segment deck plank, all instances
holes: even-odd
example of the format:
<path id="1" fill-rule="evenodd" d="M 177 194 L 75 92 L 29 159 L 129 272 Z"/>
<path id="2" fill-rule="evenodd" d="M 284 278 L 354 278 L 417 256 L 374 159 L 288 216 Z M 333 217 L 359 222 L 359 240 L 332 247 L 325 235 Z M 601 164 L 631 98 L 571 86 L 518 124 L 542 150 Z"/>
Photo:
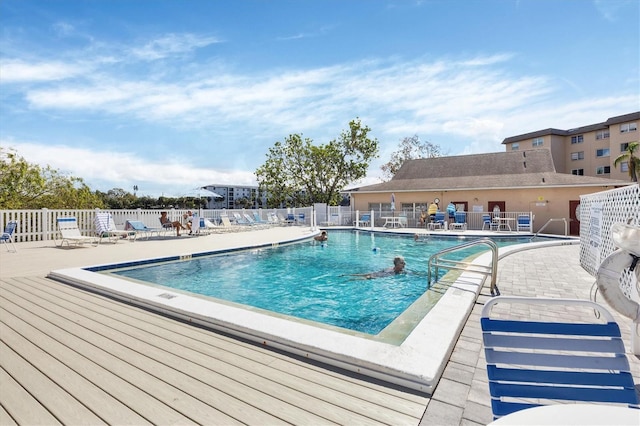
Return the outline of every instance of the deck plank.
<path id="1" fill-rule="evenodd" d="M 262 385 L 256 384 L 257 388 L 263 391 L 274 388 L 268 392 L 274 396 L 284 391 L 280 385 L 284 384 L 291 389 L 296 389 L 296 385 L 303 384 L 297 390 L 303 394 L 298 403 L 306 410 L 317 410 L 319 401 L 325 401 L 333 407 L 330 411 L 334 421 L 343 421 L 350 418 L 352 411 L 358 415 L 351 420 L 362 423 L 365 419 L 358 416 L 371 417 L 384 421 L 411 423 L 414 418 L 420 418 L 427 402 L 426 397 L 392 389 L 387 385 L 372 385 L 366 381 L 351 379 L 343 374 L 335 373 L 328 387 L 325 378 L 328 373 L 326 368 L 314 367 L 307 363 L 291 363 L 291 357 L 273 351 L 266 357 L 264 349 L 253 344 L 247 345 L 227 336 L 222 339 L 217 334 L 215 340 L 211 340 L 211 332 L 175 320 L 168 324 L 163 317 L 141 310 L 137 315 L 130 320 L 120 317 L 119 321 L 125 320 L 129 326 L 135 325 L 135 329 L 130 330 L 136 339 L 152 339 L 147 343 L 154 344 L 155 339 L 169 345 L 162 349 L 176 354 L 187 348 L 196 350 L 195 356 L 202 358 L 199 353 L 205 354 L 207 358 L 198 360 L 200 366 L 207 362 L 220 360 L 248 371 L 249 376 L 241 370 L 237 373 L 245 376 L 244 382 L 250 382 L 260 377 L 268 379 Z M 169 328 L 176 332 L 170 337 L 177 346 L 172 347 L 165 338 L 157 339 L 159 333 L 163 333 Z M 80 303 L 71 299 L 69 309 L 73 309 L 77 306 L 86 306 L 86 302 Z M 313 386 L 309 386 L 309 368 L 315 368 L 312 373 L 315 378 Z M 100 312 L 101 319 L 109 317 L 110 312 Z M 120 310 L 125 305 L 109 300 Z M 274 355 L 279 362 L 280 368 L 274 368 Z M 152 324 L 162 321 L 160 330 Z M 293 375 L 290 371 L 293 367 L 299 374 Z M 338 407 L 343 407 L 347 411 L 341 412 Z M 358 395 L 353 397 L 345 392 Z M 89 307 L 93 312 L 97 307 Z M 145 331 L 140 334 L 138 328 Z M 288 392 L 289 397 L 296 396 Z M 123 324 L 118 324 L 120 330 Z"/>
<path id="2" fill-rule="evenodd" d="M 11 410 L 11 413 L 6 412 L 5 407 L 0 407 L 0 424 L 6 426 L 14 424 L 33 424 L 60 425 L 61 423 L 48 411 L 41 405 L 18 383 L 3 369 L 0 369 L 0 399 L 7 408 Z"/>
<path id="3" fill-rule="evenodd" d="M 276 424 L 282 422 L 298 424 L 418 424 L 428 400 L 427 396 L 367 380 L 275 351 L 229 336 L 174 320 L 95 294 L 39 277 L 19 277 L 1 281 L 0 306 L 21 305 L 40 319 L 30 318 L 41 332 L 92 360 L 80 368 L 85 376 L 93 369 L 109 370 L 94 385 L 101 386 L 118 399 L 123 399 L 130 390 L 117 393 L 114 389 L 115 383 L 125 381 L 146 394 L 152 395 L 165 410 L 176 411 L 199 423 L 217 423 Z M 181 397 L 178 402 L 169 399 L 179 390 Z M 143 412 L 143 407 L 131 406 L 134 411 Z M 227 416 L 226 421 L 219 418 L 220 412 Z M 208 408 L 198 414 L 198 406 Z M 147 412 L 144 417 L 156 422 Z M 166 418 L 159 423 L 171 422 Z"/>
<path id="4" fill-rule="evenodd" d="M 88 409 L 75 398 L 43 373 L 35 366 L 23 358 L 23 353 L 27 358 L 32 354 L 25 345 L 15 345 L 21 349 L 21 355 L 15 352 L 5 343 L 8 333 L 7 329 L 3 326 L 2 339 L 0 346 L 0 359 L 5 370 L 10 372 L 12 377 L 24 387 L 40 405 L 58 419 L 62 424 L 90 424 L 95 425 L 106 424 L 103 420 Z"/>

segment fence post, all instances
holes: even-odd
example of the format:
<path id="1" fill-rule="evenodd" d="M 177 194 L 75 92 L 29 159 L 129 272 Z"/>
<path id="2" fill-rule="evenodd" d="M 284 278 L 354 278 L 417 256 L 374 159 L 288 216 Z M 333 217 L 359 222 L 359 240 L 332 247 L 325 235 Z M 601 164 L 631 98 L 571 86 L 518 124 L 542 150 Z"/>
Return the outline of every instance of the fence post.
<path id="1" fill-rule="evenodd" d="M 45 241 L 49 241 L 51 236 L 50 231 L 50 225 L 52 222 L 51 214 L 48 208 L 41 208 L 42 212 L 41 223 L 43 224 L 42 229 L 42 240 Z"/>

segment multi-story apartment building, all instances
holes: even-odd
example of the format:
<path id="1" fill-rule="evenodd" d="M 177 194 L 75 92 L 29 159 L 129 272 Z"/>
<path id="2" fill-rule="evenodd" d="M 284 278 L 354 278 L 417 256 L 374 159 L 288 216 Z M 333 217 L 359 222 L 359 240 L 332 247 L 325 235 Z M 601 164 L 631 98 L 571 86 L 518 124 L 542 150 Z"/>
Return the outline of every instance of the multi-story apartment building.
<path id="1" fill-rule="evenodd" d="M 212 199 L 208 202 L 206 207 L 212 209 L 223 209 L 258 208 L 266 206 L 266 194 L 260 192 L 257 186 L 231 186 L 216 184 L 211 184 L 203 187 L 204 189 L 212 191 L 222 196 L 223 200 L 218 200 Z"/>
<path id="2" fill-rule="evenodd" d="M 629 180 L 628 165 L 627 161 L 614 168 L 613 163 L 616 157 L 626 151 L 629 143 L 639 141 L 638 122 L 640 122 L 640 111 L 628 114 L 612 117 L 603 122 L 567 130 L 549 128 L 507 138 L 502 142 L 506 147 L 506 151 L 512 151 L 538 149 L 547 149 L 551 151 L 552 158 L 557 172 L 579 175 L 608 178 L 620 180 Z"/>

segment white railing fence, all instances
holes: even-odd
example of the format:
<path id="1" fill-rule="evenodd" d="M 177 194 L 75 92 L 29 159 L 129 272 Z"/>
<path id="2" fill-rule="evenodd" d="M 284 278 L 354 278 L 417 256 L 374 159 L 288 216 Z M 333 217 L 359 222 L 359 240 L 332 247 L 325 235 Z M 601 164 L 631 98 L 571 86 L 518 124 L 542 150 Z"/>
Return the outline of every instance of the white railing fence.
<path id="1" fill-rule="evenodd" d="M 135 220 L 142 221 L 147 227 L 156 228 L 160 226 L 159 218 L 162 211 L 167 211 L 169 219 L 181 221 L 183 215 L 189 209 L 154 209 L 150 210 L 136 209 L 113 210 L 91 209 L 27 209 L 23 210 L 0 210 L 0 229 L 4 230 L 7 223 L 14 220 L 18 222 L 14 237 L 15 242 L 42 241 L 55 241 L 58 232 L 56 221 L 57 217 L 68 217 L 72 216 L 77 218 L 79 228 L 84 235 L 95 235 L 94 217 L 97 212 L 106 212 L 111 213 L 118 229 L 124 229 L 127 220 Z M 269 209 L 247 210 L 206 209 L 192 210 L 194 214 L 219 222 L 220 216 L 227 215 L 233 223 L 234 219 L 233 213 L 238 212 L 242 214 L 258 212 L 262 220 L 268 221 L 268 213 L 274 212 L 285 217 L 290 213 L 295 213 L 297 218 L 304 214 L 304 220 L 297 220 L 298 224 L 313 226 L 313 207 L 308 207 L 291 209 Z"/>

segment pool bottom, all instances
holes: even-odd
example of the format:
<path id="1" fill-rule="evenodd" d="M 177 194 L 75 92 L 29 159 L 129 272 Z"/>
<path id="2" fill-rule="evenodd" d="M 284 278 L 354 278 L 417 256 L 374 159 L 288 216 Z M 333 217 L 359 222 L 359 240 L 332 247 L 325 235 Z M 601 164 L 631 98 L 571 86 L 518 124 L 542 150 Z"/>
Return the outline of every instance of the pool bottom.
<path id="1" fill-rule="evenodd" d="M 454 282 L 449 283 L 449 287 L 438 303 L 418 323 L 404 340 L 398 344 L 364 338 L 355 334 L 317 326 L 304 322 L 244 309 L 164 288 L 149 286 L 79 268 L 51 271 L 50 278 L 84 288 L 185 321 L 247 339 L 267 347 L 271 347 L 388 382 L 430 394 L 439 379 L 484 282 L 484 276 L 473 272 L 462 272 Z M 474 263 L 490 265 L 491 252 L 475 258 Z M 529 248 L 548 243 L 526 244 Z M 508 251 L 520 246 L 511 246 L 503 249 Z"/>

